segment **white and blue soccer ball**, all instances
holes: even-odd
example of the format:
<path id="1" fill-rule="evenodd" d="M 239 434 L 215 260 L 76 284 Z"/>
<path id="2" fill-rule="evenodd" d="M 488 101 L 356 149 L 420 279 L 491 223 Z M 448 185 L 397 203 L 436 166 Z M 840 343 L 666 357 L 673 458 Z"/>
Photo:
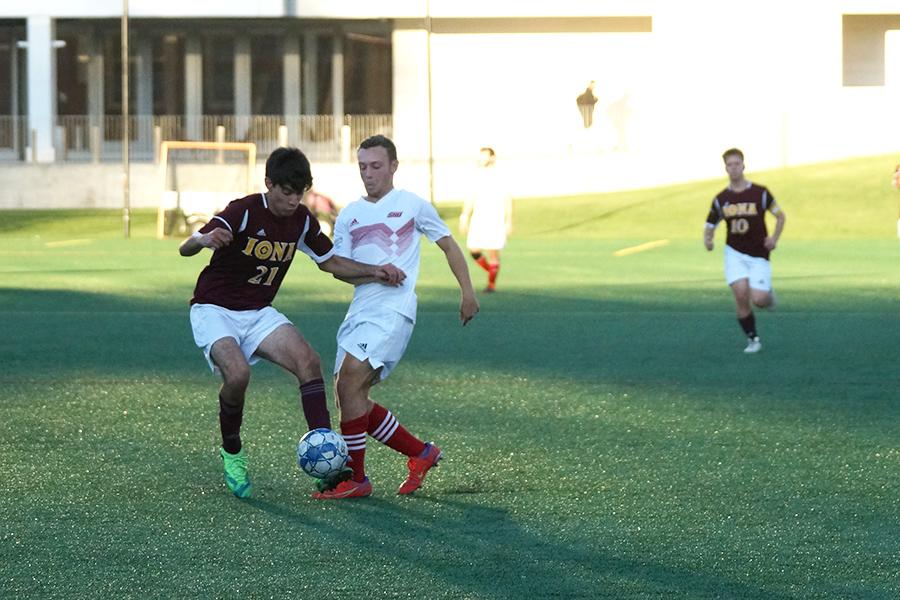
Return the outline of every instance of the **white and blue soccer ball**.
<path id="1" fill-rule="evenodd" d="M 349 456 L 347 446 L 342 436 L 330 429 L 324 428 L 318 428 L 307 432 L 300 440 L 297 449 L 297 461 L 301 469 L 310 476 L 321 479 L 333 472 L 341 469 L 347 464 Z"/>

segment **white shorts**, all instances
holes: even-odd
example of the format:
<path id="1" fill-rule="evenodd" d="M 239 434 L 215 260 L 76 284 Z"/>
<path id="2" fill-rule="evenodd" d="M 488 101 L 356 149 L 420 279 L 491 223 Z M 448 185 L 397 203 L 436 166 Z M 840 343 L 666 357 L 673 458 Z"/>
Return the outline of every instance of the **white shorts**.
<path id="1" fill-rule="evenodd" d="M 414 322 L 400 313 L 387 308 L 355 315 L 346 319 L 339 328 L 337 335 L 337 352 L 334 368 L 336 376 L 347 353 L 362 361 L 368 360 L 371 366 L 376 370 L 380 369 L 379 377 L 382 381 L 390 374 L 399 362 L 403 355 L 413 332 Z"/>
<path id="2" fill-rule="evenodd" d="M 739 252 L 726 244 L 724 254 L 724 270 L 726 282 L 729 286 L 740 279 L 748 279 L 750 288 L 767 292 L 771 290 L 771 265 L 768 259 L 755 257 Z"/>
<path id="3" fill-rule="evenodd" d="M 196 345 L 202 349 L 210 368 L 215 372 L 219 372 L 210 355 L 211 348 L 216 341 L 228 337 L 235 339 L 249 364 L 257 363 L 260 358 L 253 354 L 270 333 L 283 324 L 292 324 L 289 320 L 277 310 L 270 306 L 257 310 L 247 310 L 239 311 L 227 309 L 213 304 L 193 304 L 190 311 L 190 320 Z"/>
<path id="4" fill-rule="evenodd" d="M 496 250 L 500 250 L 504 248 L 506 241 L 506 228 L 504 223 L 494 224 L 490 224 L 473 220 L 469 227 L 466 244 L 468 249 Z"/>

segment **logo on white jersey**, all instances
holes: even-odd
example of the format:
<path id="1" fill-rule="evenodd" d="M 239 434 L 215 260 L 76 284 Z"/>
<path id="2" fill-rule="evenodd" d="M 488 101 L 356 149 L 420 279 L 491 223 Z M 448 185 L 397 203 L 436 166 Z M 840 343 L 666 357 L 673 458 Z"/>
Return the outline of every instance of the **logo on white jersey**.
<path id="1" fill-rule="evenodd" d="M 351 221 L 350 225 L 351 227 L 355 225 L 359 224 L 358 220 L 355 218 Z"/>
<path id="2" fill-rule="evenodd" d="M 390 212 L 387 214 L 387 218 L 391 218 L 400 217 L 402 216 L 402 211 L 393 211 L 395 212 Z"/>
<path id="3" fill-rule="evenodd" d="M 361 350 L 366 351 L 367 349 L 367 343 L 358 343 L 357 345 Z"/>

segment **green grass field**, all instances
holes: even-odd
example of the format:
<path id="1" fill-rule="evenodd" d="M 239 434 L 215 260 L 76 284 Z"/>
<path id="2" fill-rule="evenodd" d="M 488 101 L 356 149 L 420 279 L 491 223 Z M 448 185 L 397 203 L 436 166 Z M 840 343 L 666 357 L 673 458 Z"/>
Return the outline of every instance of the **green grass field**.
<path id="1" fill-rule="evenodd" d="M 274 366 L 255 367 L 243 430 L 256 490 L 254 500 L 238 501 L 225 490 L 218 456 L 216 384 L 191 336 L 186 305 L 207 253 L 188 259 L 177 256 L 177 240 L 154 240 L 153 214 L 138 212 L 131 240 L 123 240 L 117 211 L 0 212 L 0 460 L 1 470 L 0 597 L 281 598 L 677 598 L 897 598 L 900 594 L 900 378 L 898 371 L 900 247 L 895 231 L 898 194 L 889 187 L 890 156 L 754 174 L 779 198 L 789 221 L 773 261 L 779 311 L 757 315 L 765 350 L 748 357 L 721 271 L 722 231 L 714 253 L 705 252 L 700 239 L 709 202 L 725 180 L 593 197 L 518 201 L 516 232 L 504 255 L 499 294 L 482 297 L 482 312 L 469 327 L 459 328 L 453 279 L 435 247 L 424 250 L 418 327 L 402 365 L 374 395 L 415 432 L 442 445 L 446 458 L 414 498 L 393 495 L 405 472 L 405 459 L 371 441 L 367 461 L 376 493 L 370 499 L 326 504 L 309 499 L 312 481 L 297 469 L 293 450 L 303 430 L 294 381 Z M 333 364 L 336 331 L 352 291 L 301 260 L 294 267 L 276 302 L 320 352 L 326 371 Z M 667 246 L 616 258 L 619 249 L 665 238 Z"/>

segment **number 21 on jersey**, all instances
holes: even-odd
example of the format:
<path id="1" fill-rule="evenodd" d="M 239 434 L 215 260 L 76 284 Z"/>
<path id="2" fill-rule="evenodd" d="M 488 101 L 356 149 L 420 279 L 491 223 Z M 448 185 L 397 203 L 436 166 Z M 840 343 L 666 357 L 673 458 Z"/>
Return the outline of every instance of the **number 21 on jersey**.
<path id="1" fill-rule="evenodd" d="M 258 273 L 247 280 L 249 283 L 257 285 L 261 284 L 267 286 L 271 286 L 279 270 L 279 267 L 269 267 L 260 265 L 256 267 Z"/>

